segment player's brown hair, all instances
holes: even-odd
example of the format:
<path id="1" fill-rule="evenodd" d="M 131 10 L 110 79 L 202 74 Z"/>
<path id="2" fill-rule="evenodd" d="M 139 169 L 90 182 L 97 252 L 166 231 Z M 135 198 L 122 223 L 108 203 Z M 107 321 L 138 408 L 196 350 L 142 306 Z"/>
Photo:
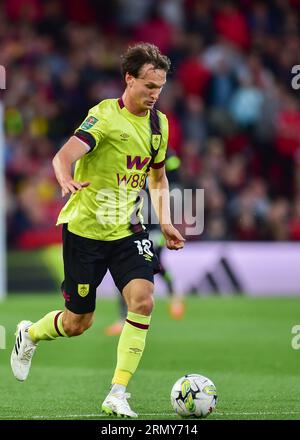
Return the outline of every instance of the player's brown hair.
<path id="1" fill-rule="evenodd" d="M 170 59 L 166 56 L 161 53 L 158 47 L 152 44 L 148 43 L 140 43 L 133 46 L 129 47 L 125 53 L 121 58 L 121 72 L 124 79 L 127 72 L 128 73 L 138 79 L 138 77 L 140 70 L 144 64 L 152 64 L 155 69 L 161 69 L 167 72 L 169 71 L 171 64 Z"/>

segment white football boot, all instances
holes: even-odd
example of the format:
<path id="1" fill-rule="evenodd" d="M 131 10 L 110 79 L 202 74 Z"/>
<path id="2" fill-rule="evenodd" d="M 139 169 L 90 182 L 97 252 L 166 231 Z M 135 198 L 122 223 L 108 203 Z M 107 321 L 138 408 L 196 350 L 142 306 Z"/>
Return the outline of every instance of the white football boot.
<path id="1" fill-rule="evenodd" d="M 136 413 L 132 411 L 127 401 L 128 398 L 130 398 L 130 393 L 115 393 L 113 394 L 109 394 L 104 401 L 101 408 L 102 412 L 106 414 L 106 415 L 122 417 L 128 417 L 135 418 L 139 416 Z"/>
<path id="2" fill-rule="evenodd" d="M 29 372 L 33 355 L 36 349 L 37 345 L 33 342 L 28 333 L 28 328 L 32 325 L 32 321 L 21 321 L 17 326 L 16 334 L 16 339 L 14 347 L 11 354 L 11 366 L 13 374 L 17 380 L 21 381 L 25 381 L 27 379 Z"/>

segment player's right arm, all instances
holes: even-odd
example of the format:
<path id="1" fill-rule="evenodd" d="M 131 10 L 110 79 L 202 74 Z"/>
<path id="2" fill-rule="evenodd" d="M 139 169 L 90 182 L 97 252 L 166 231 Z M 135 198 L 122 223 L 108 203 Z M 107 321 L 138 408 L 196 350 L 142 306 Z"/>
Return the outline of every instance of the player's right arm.
<path id="1" fill-rule="evenodd" d="M 86 154 L 89 149 L 88 145 L 87 145 L 76 137 L 77 136 L 72 136 L 63 146 L 57 153 L 53 159 L 53 166 L 57 180 L 62 190 L 62 197 L 70 193 L 75 193 L 76 191 L 88 186 L 91 183 L 87 181 L 83 182 L 78 182 L 73 179 L 72 172 L 72 164 Z"/>

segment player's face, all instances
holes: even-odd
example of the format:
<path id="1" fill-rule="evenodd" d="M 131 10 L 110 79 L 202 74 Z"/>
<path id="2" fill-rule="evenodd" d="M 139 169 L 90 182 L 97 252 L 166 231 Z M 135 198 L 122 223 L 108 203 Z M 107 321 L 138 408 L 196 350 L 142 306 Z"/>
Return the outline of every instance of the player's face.
<path id="1" fill-rule="evenodd" d="M 156 69 L 150 64 L 145 64 L 141 69 L 138 78 L 128 75 L 127 85 L 128 85 L 130 96 L 136 106 L 142 111 L 144 111 L 153 108 L 159 96 L 166 81 L 166 72 L 161 69 Z"/>

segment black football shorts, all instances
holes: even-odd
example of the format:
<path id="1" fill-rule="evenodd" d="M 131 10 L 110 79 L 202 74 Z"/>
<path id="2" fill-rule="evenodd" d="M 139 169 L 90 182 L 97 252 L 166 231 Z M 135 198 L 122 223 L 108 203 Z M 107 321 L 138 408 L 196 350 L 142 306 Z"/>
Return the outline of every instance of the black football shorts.
<path id="1" fill-rule="evenodd" d="M 121 293 L 123 289 L 129 281 L 140 278 L 154 282 L 154 274 L 160 272 L 160 266 L 158 258 L 153 249 L 153 244 L 146 231 L 139 232 L 124 238 L 112 241 L 101 241 L 79 236 L 68 231 L 67 224 L 63 224 L 63 242 L 64 280 L 61 287 L 67 309 L 77 314 L 83 314 L 95 311 L 96 294 L 96 290 L 109 269 L 115 284 Z"/>

